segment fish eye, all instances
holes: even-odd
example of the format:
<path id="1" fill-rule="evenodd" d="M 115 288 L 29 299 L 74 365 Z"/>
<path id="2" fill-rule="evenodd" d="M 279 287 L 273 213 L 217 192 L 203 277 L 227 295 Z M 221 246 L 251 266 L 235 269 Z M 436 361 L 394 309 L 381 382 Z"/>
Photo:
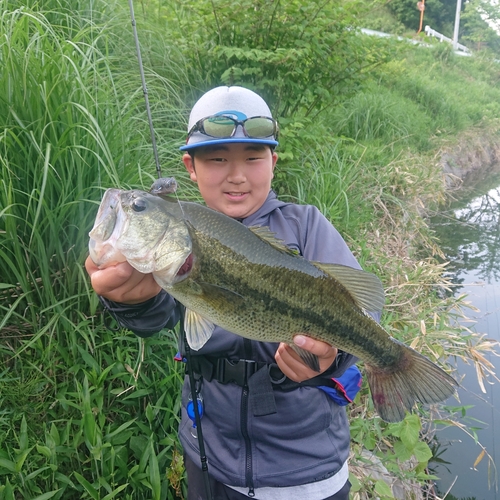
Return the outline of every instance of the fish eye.
<path id="1" fill-rule="evenodd" d="M 141 212 L 145 210 L 147 206 L 147 205 L 145 200 L 141 198 L 138 198 L 134 200 L 131 205 L 133 211 L 137 212 Z"/>

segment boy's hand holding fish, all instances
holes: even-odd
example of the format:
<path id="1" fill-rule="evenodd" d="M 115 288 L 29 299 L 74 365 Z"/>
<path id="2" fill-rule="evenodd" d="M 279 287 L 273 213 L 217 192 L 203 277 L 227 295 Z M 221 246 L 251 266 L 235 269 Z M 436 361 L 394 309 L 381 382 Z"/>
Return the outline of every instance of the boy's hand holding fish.
<path id="1" fill-rule="evenodd" d="M 84 264 L 91 279 L 92 286 L 97 294 L 115 302 L 126 304 L 138 304 L 156 296 L 160 292 L 161 288 L 156 282 L 151 274 L 145 274 L 140 272 L 135 269 L 127 262 L 122 262 L 103 267 L 98 267 L 89 256 Z"/>
<path id="2" fill-rule="evenodd" d="M 317 376 L 330 368 L 338 353 L 338 349 L 324 342 L 315 340 L 313 338 L 298 334 L 293 339 L 295 344 L 299 347 L 317 356 L 319 361 L 320 373 L 316 372 L 306 365 L 297 353 L 285 343 L 281 343 L 276 353 L 275 359 L 280 369 L 287 377 L 296 382 L 302 382 Z"/>

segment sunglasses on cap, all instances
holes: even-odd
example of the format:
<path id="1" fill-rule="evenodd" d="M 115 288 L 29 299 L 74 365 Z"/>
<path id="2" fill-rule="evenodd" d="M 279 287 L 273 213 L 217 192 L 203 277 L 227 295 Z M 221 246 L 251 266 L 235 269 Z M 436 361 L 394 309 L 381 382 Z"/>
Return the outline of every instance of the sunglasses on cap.
<path id="1" fill-rule="evenodd" d="M 276 138 L 279 130 L 277 122 L 270 117 L 260 116 L 251 117 L 241 121 L 228 116 L 220 115 L 213 115 L 202 119 L 195 123 L 188 134 L 187 141 L 196 132 L 200 132 L 206 135 L 217 138 L 229 138 L 234 136 L 238 126 L 241 126 L 245 136 L 249 138 L 262 139 L 272 136 Z"/>

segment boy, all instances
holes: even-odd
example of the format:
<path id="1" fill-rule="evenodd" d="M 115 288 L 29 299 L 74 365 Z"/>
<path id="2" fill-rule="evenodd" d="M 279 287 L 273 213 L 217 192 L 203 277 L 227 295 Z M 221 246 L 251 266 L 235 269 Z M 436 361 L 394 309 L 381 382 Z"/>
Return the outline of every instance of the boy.
<path id="1" fill-rule="evenodd" d="M 247 340 L 217 327 L 212 337 L 203 348 L 193 354 L 193 368 L 199 381 L 199 392 L 203 399 L 202 427 L 209 467 L 211 489 L 215 499 L 238 500 L 249 496 L 262 500 L 348 500 L 350 485 L 348 478 L 349 429 L 345 409 L 327 394 L 324 386 L 331 386 L 332 377 L 339 377 L 356 360 L 352 356 L 329 345 L 297 333 L 293 341 L 319 357 L 320 373 L 311 370 L 289 346 Z M 183 161 L 192 181 L 196 183 L 207 206 L 238 220 L 246 226 L 266 226 L 289 246 L 309 260 L 360 267 L 339 234 L 315 207 L 280 202 L 271 188 L 277 157 L 275 150 L 278 128 L 264 99 L 243 87 L 218 87 L 204 94 L 193 108 L 190 117 Z M 165 327 L 173 328 L 180 318 L 179 305 L 157 285 L 151 275 L 143 275 L 126 263 L 99 269 L 87 258 L 86 265 L 93 286 L 105 305 L 123 325 L 141 336 L 149 336 Z M 188 500 L 207 500 L 200 467 L 198 441 L 186 410 L 190 393 L 187 376 L 183 390 L 182 419 L 179 432 L 184 451 L 188 482 Z M 259 399 L 263 386 L 271 388 L 271 408 L 263 407 Z M 252 375 L 268 373 L 264 381 Z"/>

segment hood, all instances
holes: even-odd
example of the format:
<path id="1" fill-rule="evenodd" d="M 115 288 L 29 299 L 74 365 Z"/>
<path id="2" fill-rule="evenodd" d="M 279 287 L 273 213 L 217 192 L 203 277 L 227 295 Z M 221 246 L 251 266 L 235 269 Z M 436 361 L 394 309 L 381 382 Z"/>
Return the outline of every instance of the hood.
<path id="1" fill-rule="evenodd" d="M 290 204 L 279 200 L 278 199 L 276 193 L 271 189 L 266 200 L 262 206 L 255 212 L 246 218 L 241 221 L 246 227 L 267 225 L 269 218 L 269 216 L 274 210 Z"/>

